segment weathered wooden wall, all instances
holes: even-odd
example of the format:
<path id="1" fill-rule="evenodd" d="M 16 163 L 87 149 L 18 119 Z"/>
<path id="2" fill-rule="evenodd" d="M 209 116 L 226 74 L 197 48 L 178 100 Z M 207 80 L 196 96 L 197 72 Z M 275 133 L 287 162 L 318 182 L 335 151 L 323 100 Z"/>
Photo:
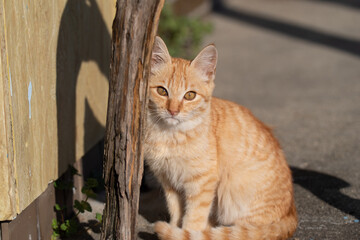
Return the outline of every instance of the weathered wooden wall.
<path id="1" fill-rule="evenodd" d="M 115 11 L 115 1 L 75 0 L 40 0 L 34 1 L 23 0 L 19 1 L 0 1 L 0 65 L 0 183 L 0 220 L 11 220 L 44 191 L 49 182 L 58 178 L 66 169 L 69 164 L 81 158 L 81 156 L 103 137 L 106 118 L 111 34 L 110 30 Z"/>

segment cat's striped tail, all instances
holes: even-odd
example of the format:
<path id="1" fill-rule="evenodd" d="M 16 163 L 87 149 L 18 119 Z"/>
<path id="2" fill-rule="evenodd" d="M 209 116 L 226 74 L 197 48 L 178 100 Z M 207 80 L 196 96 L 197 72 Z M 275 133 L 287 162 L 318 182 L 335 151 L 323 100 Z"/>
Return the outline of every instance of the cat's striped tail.
<path id="1" fill-rule="evenodd" d="M 155 231 L 161 240 L 283 240 L 287 239 L 292 236 L 295 231 L 297 224 L 296 217 L 286 217 L 278 222 L 267 225 L 260 226 L 248 225 L 236 225 L 229 227 L 221 227 L 211 228 L 201 231 L 190 231 L 171 226 L 165 222 L 157 222 L 155 225 Z"/>

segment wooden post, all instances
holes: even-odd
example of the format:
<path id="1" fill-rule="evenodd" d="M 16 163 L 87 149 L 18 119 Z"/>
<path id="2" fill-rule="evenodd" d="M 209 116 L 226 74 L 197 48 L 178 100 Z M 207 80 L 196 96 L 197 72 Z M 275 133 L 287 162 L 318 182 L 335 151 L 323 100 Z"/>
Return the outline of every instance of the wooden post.
<path id="1" fill-rule="evenodd" d="M 143 170 L 143 160 L 142 139 L 144 131 L 144 122 L 147 99 L 147 82 L 150 71 L 150 65 L 151 53 L 164 0 L 117 0 L 116 6 L 117 10 L 112 29 L 112 51 L 108 106 L 104 155 L 104 177 L 106 193 L 106 203 L 104 212 L 101 239 L 120 239 L 124 240 L 137 239 L 136 232 L 136 217 L 138 212 L 139 192 Z"/>

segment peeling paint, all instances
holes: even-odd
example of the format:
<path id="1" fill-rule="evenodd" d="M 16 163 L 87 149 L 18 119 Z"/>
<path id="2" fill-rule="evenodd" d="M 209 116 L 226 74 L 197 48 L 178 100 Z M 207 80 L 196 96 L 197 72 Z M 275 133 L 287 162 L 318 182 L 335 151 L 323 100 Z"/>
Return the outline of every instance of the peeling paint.
<path id="1" fill-rule="evenodd" d="M 31 119 L 31 104 L 32 90 L 32 85 L 31 80 L 28 87 L 28 94 L 29 108 L 29 119 Z"/>

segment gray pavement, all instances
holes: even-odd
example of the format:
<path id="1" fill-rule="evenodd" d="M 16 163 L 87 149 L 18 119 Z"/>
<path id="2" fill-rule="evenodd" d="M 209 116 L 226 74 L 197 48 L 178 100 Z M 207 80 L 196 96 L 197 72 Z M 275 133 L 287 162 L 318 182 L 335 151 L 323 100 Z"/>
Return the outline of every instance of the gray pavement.
<path id="1" fill-rule="evenodd" d="M 360 240 L 360 234 L 360 150 L 360 1 L 305 0 L 233 0 L 224 2 L 224 6 L 208 17 L 216 25 L 213 34 L 207 38 L 205 42 L 215 42 L 219 52 L 215 92 L 216 96 L 231 100 L 250 108 L 257 117 L 272 127 L 284 150 L 294 175 L 296 203 L 299 216 L 299 225 L 294 239 L 332 239 L 343 239 Z"/>

